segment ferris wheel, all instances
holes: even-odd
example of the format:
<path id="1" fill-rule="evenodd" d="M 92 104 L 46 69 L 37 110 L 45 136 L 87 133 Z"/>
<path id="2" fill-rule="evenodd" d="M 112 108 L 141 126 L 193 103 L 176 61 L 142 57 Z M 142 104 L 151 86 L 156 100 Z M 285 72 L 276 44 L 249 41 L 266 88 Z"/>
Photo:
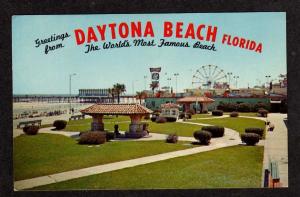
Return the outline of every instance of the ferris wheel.
<path id="1" fill-rule="evenodd" d="M 219 68 L 218 66 L 212 65 L 204 65 L 206 66 L 201 66 L 200 68 L 196 70 L 195 74 L 193 76 L 192 80 L 192 84 L 199 84 L 199 86 L 204 88 L 205 89 L 210 89 L 213 87 L 217 86 L 218 84 L 222 84 L 227 82 L 227 76 L 224 71 L 224 70 Z"/>

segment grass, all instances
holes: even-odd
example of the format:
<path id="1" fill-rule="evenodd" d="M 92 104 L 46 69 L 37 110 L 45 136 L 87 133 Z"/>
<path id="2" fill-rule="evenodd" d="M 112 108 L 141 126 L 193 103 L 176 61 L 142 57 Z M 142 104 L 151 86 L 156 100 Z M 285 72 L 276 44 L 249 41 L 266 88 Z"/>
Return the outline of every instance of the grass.
<path id="1" fill-rule="evenodd" d="M 208 118 L 213 116 L 210 114 L 194 114 L 193 116 L 192 114 L 192 119 L 199 118 Z"/>
<path id="2" fill-rule="evenodd" d="M 257 117 L 257 112 L 238 112 L 239 114 L 239 116 L 244 116 Z M 230 112 L 224 112 L 224 115 L 230 115 Z"/>
<path id="3" fill-rule="evenodd" d="M 76 179 L 34 188 L 33 190 L 60 190 L 83 189 L 147 189 L 174 188 L 181 189 L 204 188 L 259 188 L 261 185 L 261 179 L 263 155 L 263 147 L 259 146 L 235 146 L 197 154 L 189 156 L 180 157 L 159 162 L 124 169 Z"/>
<path id="4" fill-rule="evenodd" d="M 142 157 L 152 155 L 189 148 L 194 147 L 192 146 L 182 145 L 187 142 L 180 142 L 176 144 L 170 144 L 163 141 L 136 141 L 108 142 L 99 146 L 88 147 L 87 145 L 79 145 L 76 140 L 65 136 L 52 134 L 39 134 L 34 136 L 22 135 L 14 138 L 14 153 L 13 157 L 14 165 L 14 172 L 15 180 L 19 180 L 56 173 L 71 170 L 119 161 Z"/>
<path id="5" fill-rule="evenodd" d="M 194 122 L 208 124 L 214 125 L 223 126 L 227 128 L 230 128 L 239 132 L 240 133 L 244 133 L 245 129 L 245 128 L 254 127 L 261 128 L 265 129 L 265 122 L 261 120 L 249 118 L 244 118 L 240 117 L 234 118 L 228 117 L 226 118 L 214 119 L 196 120 L 190 120 L 188 121 Z"/>

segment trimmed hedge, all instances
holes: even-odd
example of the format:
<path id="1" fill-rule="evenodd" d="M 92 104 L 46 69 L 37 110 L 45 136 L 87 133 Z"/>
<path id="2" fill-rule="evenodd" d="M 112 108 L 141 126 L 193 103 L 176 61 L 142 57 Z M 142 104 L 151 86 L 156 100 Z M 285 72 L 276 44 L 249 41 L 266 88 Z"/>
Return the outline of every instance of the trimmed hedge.
<path id="1" fill-rule="evenodd" d="M 167 122 L 176 122 L 177 118 L 173 117 L 166 117 Z"/>
<path id="2" fill-rule="evenodd" d="M 109 141 L 115 138 L 116 136 L 114 132 L 106 132 L 106 141 Z"/>
<path id="3" fill-rule="evenodd" d="M 55 120 L 53 124 L 53 125 L 56 129 L 57 130 L 61 130 L 65 128 L 67 124 L 67 121 L 63 120 Z"/>
<path id="4" fill-rule="evenodd" d="M 213 110 L 212 113 L 213 116 L 223 116 L 223 111 L 221 110 Z"/>
<path id="5" fill-rule="evenodd" d="M 198 140 L 199 140 L 200 144 L 209 145 L 210 143 L 211 138 L 212 136 L 211 132 L 203 130 L 198 130 L 200 131 L 195 131 L 194 134 L 193 133 L 195 139 Z"/>
<path id="6" fill-rule="evenodd" d="M 166 142 L 169 143 L 177 143 L 178 139 L 178 138 L 177 134 L 169 134 L 166 139 Z"/>
<path id="7" fill-rule="evenodd" d="M 26 126 L 23 128 L 23 132 L 28 135 L 36 135 L 37 134 L 39 130 L 39 126 L 33 125 L 29 125 L 31 126 Z"/>
<path id="8" fill-rule="evenodd" d="M 180 113 L 179 115 L 179 119 L 183 119 L 185 116 L 187 119 L 191 119 L 192 118 L 192 114 L 190 113 Z"/>
<path id="9" fill-rule="evenodd" d="M 261 117 L 267 117 L 268 112 L 269 111 L 264 109 L 260 109 L 259 108 L 258 113 Z"/>
<path id="10" fill-rule="evenodd" d="M 216 126 L 203 126 L 201 130 L 209 131 L 212 135 L 212 137 L 220 137 L 224 136 L 224 129 L 225 131 L 224 127 Z"/>
<path id="11" fill-rule="evenodd" d="M 259 128 L 246 128 L 245 131 L 245 133 L 253 133 L 258 134 L 261 138 L 263 136 L 264 130 L 265 129 Z"/>
<path id="12" fill-rule="evenodd" d="M 156 115 L 152 115 L 151 120 L 153 122 L 155 122 L 157 118 L 157 116 Z"/>
<path id="13" fill-rule="evenodd" d="M 249 145 L 253 146 L 259 142 L 260 136 L 258 134 L 254 133 L 244 133 L 246 134 L 241 134 L 241 138 L 242 142 L 247 143 L 245 144 Z"/>
<path id="14" fill-rule="evenodd" d="M 239 113 L 237 112 L 231 112 L 230 115 L 230 117 L 238 117 L 239 115 Z"/>
<path id="15" fill-rule="evenodd" d="M 85 132 L 80 135 L 80 138 L 78 142 L 80 144 L 102 144 L 106 142 L 106 134 L 105 132 L 93 131 L 88 131 L 90 132 Z"/>
<path id="16" fill-rule="evenodd" d="M 238 109 L 236 109 L 240 112 L 250 112 L 251 110 L 251 106 L 252 108 L 251 104 L 247 103 L 241 103 L 239 104 L 238 105 Z"/>
<path id="17" fill-rule="evenodd" d="M 167 121 L 168 120 L 164 117 L 159 117 L 156 119 L 156 123 L 166 123 Z"/>

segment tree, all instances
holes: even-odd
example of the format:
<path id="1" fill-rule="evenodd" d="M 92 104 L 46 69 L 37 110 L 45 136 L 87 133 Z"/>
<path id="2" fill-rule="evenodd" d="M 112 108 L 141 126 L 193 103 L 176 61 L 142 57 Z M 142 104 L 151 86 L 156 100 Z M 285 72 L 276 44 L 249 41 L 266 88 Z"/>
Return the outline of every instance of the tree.
<path id="1" fill-rule="evenodd" d="M 118 84 L 114 84 L 113 87 L 114 93 L 117 94 L 117 99 L 119 105 L 120 102 L 120 95 L 127 90 L 126 89 L 126 88 L 124 84 L 122 84 L 116 83 Z"/>
<path id="2" fill-rule="evenodd" d="M 112 97 L 112 102 L 114 103 L 115 89 L 113 88 L 109 88 L 108 91 L 109 93 Z"/>
<path id="3" fill-rule="evenodd" d="M 141 92 L 136 92 L 136 98 L 139 99 L 140 103 L 140 105 L 141 103 L 142 105 L 141 100 L 147 97 L 147 94 L 143 91 Z"/>
<path id="4" fill-rule="evenodd" d="M 151 90 L 152 89 L 154 95 L 154 90 L 159 87 L 159 86 L 158 82 L 152 82 L 150 85 Z"/>

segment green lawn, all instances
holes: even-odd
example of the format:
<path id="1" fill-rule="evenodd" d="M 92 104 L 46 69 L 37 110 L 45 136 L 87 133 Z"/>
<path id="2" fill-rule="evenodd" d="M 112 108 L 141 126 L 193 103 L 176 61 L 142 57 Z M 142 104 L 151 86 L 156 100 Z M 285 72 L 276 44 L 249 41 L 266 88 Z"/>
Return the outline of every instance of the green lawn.
<path id="1" fill-rule="evenodd" d="M 199 118 L 208 118 L 213 116 L 210 114 L 194 114 L 193 116 L 192 114 L 192 119 Z"/>
<path id="2" fill-rule="evenodd" d="M 261 128 L 265 128 L 265 122 L 261 120 L 249 118 L 245 118 L 239 117 L 235 118 L 227 117 L 228 118 L 213 119 L 195 120 L 188 120 L 192 122 L 193 122 L 209 124 L 213 125 L 224 126 L 224 127 L 233 129 L 241 133 L 244 133 L 245 129 L 245 128 L 254 127 Z"/>
<path id="3" fill-rule="evenodd" d="M 239 116 L 244 116 L 257 117 L 257 112 L 238 112 L 239 114 Z M 224 112 L 224 115 L 230 115 L 230 112 Z"/>
<path id="4" fill-rule="evenodd" d="M 99 146 L 88 147 L 87 145 L 79 145 L 76 140 L 65 136 L 52 134 L 39 134 L 35 136 L 22 135 L 14 138 L 14 153 L 13 157 L 14 163 L 14 174 L 15 180 L 20 180 L 40 176 L 81 168 L 130 159 L 173 151 L 194 147 L 183 144 L 188 142 L 180 142 L 177 144 L 170 144 L 163 141 L 132 141 L 112 142 L 108 142 Z"/>
<path id="5" fill-rule="evenodd" d="M 179 136 L 193 137 L 193 135 L 194 131 L 202 129 L 201 128 L 201 126 L 197 125 L 186 124 L 174 122 L 161 123 L 149 122 L 148 121 L 149 125 L 150 132 L 155 133 L 170 134 L 175 133 Z"/>
<path id="6" fill-rule="evenodd" d="M 261 187 L 262 164 L 263 158 L 263 147 L 259 146 L 235 146 L 183 157 L 180 157 L 163 161 L 115 171 L 90 176 L 34 188 L 34 190 L 61 190 L 84 189 L 147 189 L 174 188 L 181 189 L 204 188 L 257 188 Z"/>

